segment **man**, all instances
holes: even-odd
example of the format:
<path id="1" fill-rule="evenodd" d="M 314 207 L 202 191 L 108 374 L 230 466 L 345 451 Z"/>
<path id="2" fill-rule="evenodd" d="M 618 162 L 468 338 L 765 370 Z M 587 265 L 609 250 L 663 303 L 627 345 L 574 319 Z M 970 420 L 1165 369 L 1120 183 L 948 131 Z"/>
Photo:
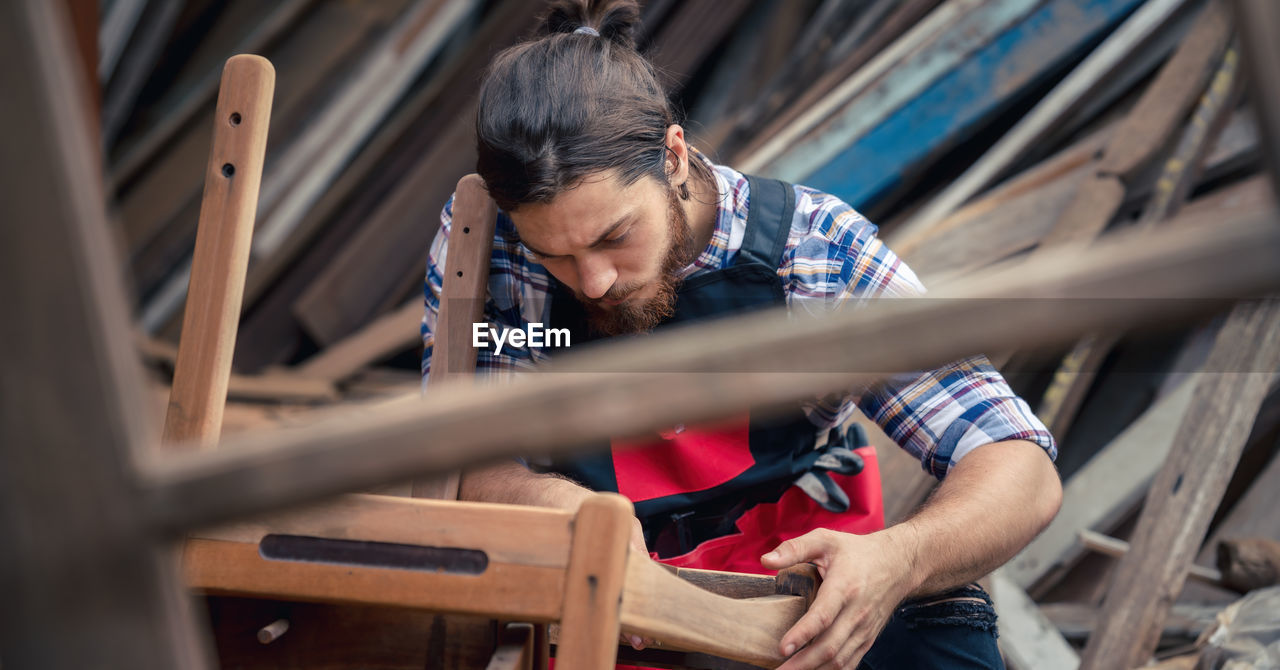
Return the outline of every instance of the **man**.
<path id="1" fill-rule="evenodd" d="M 788 670 L 824 667 L 1001 667 L 989 598 L 971 582 L 1008 560 L 1050 522 L 1061 501 L 1053 438 L 984 358 L 976 357 L 931 372 L 906 374 L 842 397 L 814 399 L 781 418 L 740 417 L 708 426 L 677 426 L 640 444 L 617 441 L 600 456 L 556 464 L 544 473 L 515 462 L 464 474 L 460 498 L 575 509 L 591 488 L 621 491 L 637 504 L 633 543 L 671 564 L 762 572 L 813 561 L 825 579 L 811 609 L 779 643 Z M 542 38 L 507 50 L 496 58 L 482 86 L 477 124 L 480 174 L 500 208 L 485 317 L 499 331 L 536 323 L 570 330 L 573 345 L 777 304 L 808 311 L 852 308 L 866 299 L 914 296 L 924 291 L 915 277 L 875 236 L 876 228 L 839 199 L 801 186 L 748 177 L 707 160 L 690 147 L 648 65 L 629 37 L 637 16 L 634 1 L 554 2 Z M 817 439 L 848 419 L 856 405 L 943 482 L 927 504 L 907 521 L 885 530 L 874 453 L 857 440 Z M 428 374 L 452 209 L 448 204 L 430 254 L 426 286 L 423 373 Z M 535 368 L 554 353 L 538 348 L 479 351 L 479 372 L 498 375 Z"/>

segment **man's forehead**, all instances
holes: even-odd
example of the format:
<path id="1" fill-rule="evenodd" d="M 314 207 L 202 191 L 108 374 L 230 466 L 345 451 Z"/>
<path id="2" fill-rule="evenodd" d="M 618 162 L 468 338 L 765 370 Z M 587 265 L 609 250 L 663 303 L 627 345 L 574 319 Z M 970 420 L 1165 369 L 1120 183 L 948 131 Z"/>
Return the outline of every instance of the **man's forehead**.
<path id="1" fill-rule="evenodd" d="M 558 253 L 566 249 L 549 247 L 556 246 L 588 245 L 597 241 L 600 235 L 635 216 L 643 205 L 643 198 L 648 194 L 640 183 L 625 185 L 614 176 L 583 179 L 548 202 L 525 205 L 509 214 L 522 240 L 535 247 L 541 243 L 548 246 L 534 250 Z"/>

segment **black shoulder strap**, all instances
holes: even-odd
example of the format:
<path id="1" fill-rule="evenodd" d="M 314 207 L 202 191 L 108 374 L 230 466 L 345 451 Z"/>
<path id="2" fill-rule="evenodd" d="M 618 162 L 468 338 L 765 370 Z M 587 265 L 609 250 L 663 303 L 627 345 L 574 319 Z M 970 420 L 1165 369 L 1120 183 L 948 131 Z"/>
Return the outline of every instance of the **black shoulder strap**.
<path id="1" fill-rule="evenodd" d="M 759 263 L 775 269 L 778 264 L 788 239 L 795 208 L 794 189 L 790 183 L 746 175 L 749 186 L 747 227 L 742 245 L 734 264 Z"/>

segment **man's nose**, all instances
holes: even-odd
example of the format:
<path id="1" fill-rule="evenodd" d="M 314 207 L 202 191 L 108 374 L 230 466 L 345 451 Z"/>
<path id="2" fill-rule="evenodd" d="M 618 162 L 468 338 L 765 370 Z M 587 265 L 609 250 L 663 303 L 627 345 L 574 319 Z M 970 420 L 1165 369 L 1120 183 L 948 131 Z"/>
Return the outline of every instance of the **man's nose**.
<path id="1" fill-rule="evenodd" d="M 581 281 L 582 292 L 587 298 L 598 299 L 604 296 L 617 280 L 617 270 L 602 254 L 589 254 L 580 260 L 578 269 Z"/>

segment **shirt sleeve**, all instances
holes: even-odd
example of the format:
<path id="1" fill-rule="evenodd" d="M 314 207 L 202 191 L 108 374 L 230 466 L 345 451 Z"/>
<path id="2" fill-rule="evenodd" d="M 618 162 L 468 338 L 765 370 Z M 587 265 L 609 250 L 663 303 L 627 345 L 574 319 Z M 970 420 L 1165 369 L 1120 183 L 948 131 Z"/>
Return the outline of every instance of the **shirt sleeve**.
<path id="1" fill-rule="evenodd" d="M 484 318 L 486 328 L 499 332 L 526 327 L 521 309 L 521 289 L 514 283 L 513 261 L 509 242 L 501 238 L 499 233 L 495 237 L 491 260 L 490 277 L 485 297 Z M 439 316 L 440 299 L 452 220 L 453 196 L 442 209 L 440 228 L 429 250 L 424 285 L 424 315 L 420 327 L 423 346 L 421 373 L 423 388 L 427 383 L 431 367 L 435 333 Z M 505 347 L 498 353 L 492 337 L 486 337 L 488 343 L 477 350 L 477 375 L 504 379 L 520 371 L 533 369 L 534 362 L 527 348 Z M 503 215 L 500 215 L 498 230 L 504 229 Z"/>
<path id="2" fill-rule="evenodd" d="M 920 460 L 923 469 L 941 480 L 967 453 L 982 445 L 1008 440 L 1025 440 L 1039 445 L 1054 460 L 1058 450 L 1052 435 L 1023 399 L 1017 396 L 985 356 L 976 355 L 931 371 L 897 374 L 863 390 L 855 405 L 886 432 L 896 443 Z M 789 259 L 792 304 L 811 312 L 855 308 L 871 300 L 919 297 L 927 292 L 916 276 L 877 236 L 877 228 L 842 201 L 804 189 L 798 195 L 797 219 L 793 224 L 793 237 L 798 240 Z M 820 426 L 841 424 L 853 411 L 855 394 L 822 398 L 805 407 L 812 421 Z"/>

